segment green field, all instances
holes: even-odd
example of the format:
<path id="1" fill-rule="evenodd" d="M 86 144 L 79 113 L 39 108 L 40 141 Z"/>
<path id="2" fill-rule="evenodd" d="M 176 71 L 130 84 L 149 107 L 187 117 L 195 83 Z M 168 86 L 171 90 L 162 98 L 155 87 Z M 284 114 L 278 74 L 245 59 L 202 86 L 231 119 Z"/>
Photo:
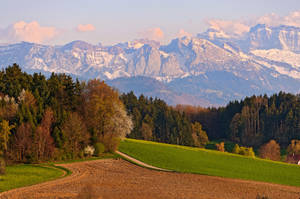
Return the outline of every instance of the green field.
<path id="1" fill-rule="evenodd" d="M 121 144 L 119 148 L 120 151 L 129 155 L 139 160 L 154 166 L 175 171 L 225 177 L 259 181 L 296 186 L 300 186 L 300 166 L 260 159 L 258 158 L 251 158 L 233 154 L 203 149 L 173 145 L 152 142 L 129 139 L 125 139 Z"/>
<path id="2" fill-rule="evenodd" d="M 47 167 L 32 165 L 17 165 L 13 166 L 8 166 L 6 169 L 6 175 L 2 176 L 0 176 L 0 192 L 20 187 L 28 186 L 46 181 L 52 180 L 60 177 L 64 174 L 63 170 L 57 168 L 51 167 Z"/>

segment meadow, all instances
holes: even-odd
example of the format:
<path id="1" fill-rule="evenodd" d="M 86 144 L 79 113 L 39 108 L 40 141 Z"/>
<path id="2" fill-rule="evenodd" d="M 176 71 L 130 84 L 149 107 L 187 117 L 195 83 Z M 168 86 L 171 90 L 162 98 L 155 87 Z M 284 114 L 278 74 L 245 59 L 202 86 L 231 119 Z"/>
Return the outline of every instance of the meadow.
<path id="1" fill-rule="evenodd" d="M 174 145 L 131 139 L 126 139 L 121 142 L 119 149 L 120 151 L 129 155 L 141 161 L 154 166 L 179 172 L 183 172 L 223 177 L 258 181 L 295 186 L 300 186 L 300 166 L 256 158 L 247 157 L 230 153 L 204 149 Z"/>
<path id="2" fill-rule="evenodd" d="M 62 176 L 63 176 L 64 172 L 63 170 L 58 168 L 47 166 L 31 165 L 27 165 L 24 164 L 20 165 L 8 166 L 6 169 L 6 175 L 2 176 L 0 176 L 0 192 L 6 191 L 12 189 L 31 185 L 51 180 L 56 179 Z"/>

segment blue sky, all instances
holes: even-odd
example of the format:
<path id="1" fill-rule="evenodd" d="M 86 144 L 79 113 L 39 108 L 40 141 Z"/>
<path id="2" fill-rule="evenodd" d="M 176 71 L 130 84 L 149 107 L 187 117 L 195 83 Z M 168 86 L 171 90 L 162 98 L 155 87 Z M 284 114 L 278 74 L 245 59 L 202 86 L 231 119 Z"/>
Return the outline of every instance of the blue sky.
<path id="1" fill-rule="evenodd" d="M 17 42 L 23 40 L 40 43 L 53 44 L 63 44 L 75 40 L 83 40 L 96 44 L 100 42 L 106 45 L 141 38 L 155 39 L 164 43 L 168 42 L 173 38 L 183 34 L 189 34 L 194 35 L 205 30 L 210 26 L 214 26 L 223 30 L 229 34 L 232 28 L 236 29 L 235 34 L 241 34 L 250 26 L 258 22 L 267 22 L 271 25 L 276 25 L 275 20 L 290 25 L 300 25 L 300 4 L 299 0 L 212 0 L 151 0 L 147 1 L 143 0 L 2 0 L 0 10 L 0 43 L 8 43 Z"/>

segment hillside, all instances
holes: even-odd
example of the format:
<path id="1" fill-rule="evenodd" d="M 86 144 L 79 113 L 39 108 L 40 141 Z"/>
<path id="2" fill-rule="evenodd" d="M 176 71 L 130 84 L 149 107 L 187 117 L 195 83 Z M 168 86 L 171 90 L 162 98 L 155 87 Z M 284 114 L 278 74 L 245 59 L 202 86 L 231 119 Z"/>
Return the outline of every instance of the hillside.
<path id="1" fill-rule="evenodd" d="M 152 142 L 127 139 L 121 143 L 119 150 L 139 160 L 151 165 L 162 168 L 182 172 L 194 173 L 208 175 L 230 178 L 234 178 L 259 181 L 288 185 L 299 186 L 300 168 L 299 166 L 255 158 L 251 158 L 222 152 L 207 150 L 203 149 L 158 143 Z"/>

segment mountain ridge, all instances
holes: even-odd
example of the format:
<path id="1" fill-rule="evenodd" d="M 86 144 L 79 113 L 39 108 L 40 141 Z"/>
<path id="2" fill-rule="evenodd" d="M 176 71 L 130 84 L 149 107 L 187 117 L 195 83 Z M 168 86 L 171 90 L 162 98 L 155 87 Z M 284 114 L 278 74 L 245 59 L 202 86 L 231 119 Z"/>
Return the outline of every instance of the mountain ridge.
<path id="1" fill-rule="evenodd" d="M 148 40 L 137 40 L 121 43 L 111 46 L 93 45 L 83 41 L 74 41 L 62 46 L 51 46 L 24 42 L 0 46 L 0 66 L 3 68 L 17 62 L 25 71 L 49 73 L 55 72 L 60 73 L 66 73 L 81 79 L 99 78 L 119 87 L 120 92 L 131 90 L 138 91 L 138 87 L 134 86 L 134 81 L 142 85 L 141 79 L 134 77 L 145 77 L 154 79 L 153 84 L 161 86 L 161 92 L 158 87 L 146 90 L 145 83 L 143 87 L 148 96 L 155 97 L 160 96 L 170 104 L 183 103 L 206 106 L 226 104 L 230 100 L 241 99 L 247 95 L 258 94 L 270 94 L 282 90 L 288 92 L 296 93 L 300 91 L 300 41 L 300 28 L 289 26 L 270 27 L 260 24 L 251 28 L 247 34 L 240 38 L 231 38 L 222 31 L 211 29 L 194 37 L 175 38 L 168 45 L 160 45 L 159 42 Z M 162 94 L 164 90 L 174 98 Z M 128 85 L 127 89 L 122 85 Z M 146 85 L 151 88 L 151 84 Z"/>

